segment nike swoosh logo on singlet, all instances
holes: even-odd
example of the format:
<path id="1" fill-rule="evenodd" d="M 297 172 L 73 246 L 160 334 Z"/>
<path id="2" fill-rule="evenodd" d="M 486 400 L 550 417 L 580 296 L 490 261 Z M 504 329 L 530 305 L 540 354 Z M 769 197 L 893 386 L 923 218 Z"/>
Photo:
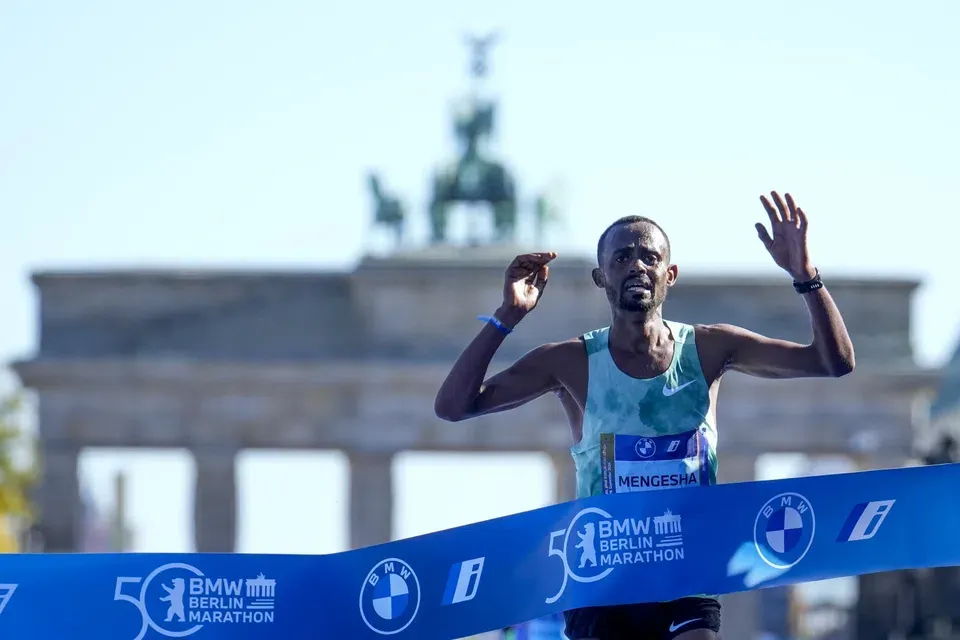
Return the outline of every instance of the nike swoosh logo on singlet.
<path id="1" fill-rule="evenodd" d="M 663 388 L 662 392 L 665 397 L 670 397 L 695 381 L 691 380 L 687 382 L 672 389 L 668 387 L 666 383 Z"/>
<path id="2" fill-rule="evenodd" d="M 669 630 L 671 633 L 691 623 L 701 620 L 703 618 L 697 618 L 682 622 L 678 624 L 671 623 Z"/>

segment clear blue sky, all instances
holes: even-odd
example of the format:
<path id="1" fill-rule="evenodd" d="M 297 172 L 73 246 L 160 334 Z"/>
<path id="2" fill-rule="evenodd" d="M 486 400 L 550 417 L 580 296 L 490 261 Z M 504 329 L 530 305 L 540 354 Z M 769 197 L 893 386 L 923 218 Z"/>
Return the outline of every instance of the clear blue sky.
<path id="1" fill-rule="evenodd" d="M 27 357 L 35 346 L 36 298 L 27 278 L 32 269 L 142 266 L 348 268 L 361 254 L 370 212 L 363 171 L 376 166 L 417 212 L 423 209 L 427 171 L 453 151 L 449 120 L 452 100 L 466 87 L 464 32 L 499 27 L 505 36 L 492 55 L 493 86 L 501 97 L 498 149 L 517 171 L 525 200 L 548 185 L 561 185 L 567 221 L 550 248 L 590 252 L 600 229 L 620 214 L 642 213 L 660 220 L 671 235 L 680 272 L 775 270 L 752 228 L 764 216 L 757 197 L 769 189 L 790 190 L 809 215 L 812 255 L 825 276 L 857 274 L 909 275 L 924 280 L 915 304 L 915 341 L 922 364 L 940 364 L 960 333 L 955 267 L 960 195 L 960 90 L 954 80 L 960 57 L 955 30 L 960 11 L 956 2 L 866 2 L 606 3 L 600 8 L 550 2 L 279 2 L 58 3 L 24 0 L 0 4 L 0 300 L 0 359 Z M 336 456 L 306 455 L 287 458 L 259 452 L 244 460 L 241 551 L 327 552 L 344 547 L 345 529 L 326 515 L 345 508 L 344 466 Z M 552 480 L 545 460 L 501 458 L 496 476 L 485 459 L 473 465 L 409 454 L 398 463 L 398 535 L 403 536 L 538 506 L 549 500 Z M 132 512 L 140 550 L 188 550 L 191 470 L 182 455 L 97 453 L 84 457 L 83 474 L 99 497 L 107 496 L 111 469 L 123 467 L 131 473 Z M 307 506 L 281 499 L 299 481 L 330 488 Z M 457 475 L 457 497 L 443 492 L 451 475 Z"/>

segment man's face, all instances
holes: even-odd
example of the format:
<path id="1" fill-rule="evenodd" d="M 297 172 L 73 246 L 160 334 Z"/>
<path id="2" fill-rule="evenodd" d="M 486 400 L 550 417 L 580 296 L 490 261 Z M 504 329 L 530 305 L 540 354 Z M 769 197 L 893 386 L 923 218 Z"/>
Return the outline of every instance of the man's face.
<path id="1" fill-rule="evenodd" d="M 676 265 L 670 265 L 666 238 L 658 228 L 647 223 L 633 223 L 621 225 L 612 229 L 606 238 L 601 253 L 601 261 L 594 279 L 598 286 L 602 286 L 612 307 L 629 312 L 647 312 L 659 307 L 665 299 L 668 287 L 673 285 L 677 276 Z"/>

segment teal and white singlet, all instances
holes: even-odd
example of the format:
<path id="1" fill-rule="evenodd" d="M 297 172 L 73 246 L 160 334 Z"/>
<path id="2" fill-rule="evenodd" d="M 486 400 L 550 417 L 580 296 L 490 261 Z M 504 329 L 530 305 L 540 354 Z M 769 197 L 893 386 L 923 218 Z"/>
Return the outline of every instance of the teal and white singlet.
<path id="1" fill-rule="evenodd" d="M 706 380 L 702 372 L 695 342 L 693 326 L 664 320 L 675 341 L 674 355 L 669 368 L 661 375 L 647 379 L 634 378 L 621 371 L 614 362 L 608 348 L 610 327 L 598 329 L 583 335 L 589 361 L 589 378 L 581 441 L 570 449 L 576 466 L 577 499 L 607 493 L 682 488 L 716 484 L 717 470 L 717 430 L 707 417 L 710 402 Z"/>

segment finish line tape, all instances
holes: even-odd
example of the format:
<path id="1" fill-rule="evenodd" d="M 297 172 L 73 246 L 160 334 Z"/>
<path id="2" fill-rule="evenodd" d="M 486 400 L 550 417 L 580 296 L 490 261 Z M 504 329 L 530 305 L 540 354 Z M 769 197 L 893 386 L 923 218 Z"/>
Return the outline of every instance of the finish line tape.
<path id="1" fill-rule="evenodd" d="M 960 565 L 960 463 L 791 479 L 598 496 L 381 545 L 326 556 L 212 554 L 0 554 L 0 637 L 39 640 L 136 640 L 189 637 L 198 640 L 387 638 L 425 640 L 459 638 L 577 607 L 667 600 L 693 594 L 719 594 L 882 571 Z"/>

